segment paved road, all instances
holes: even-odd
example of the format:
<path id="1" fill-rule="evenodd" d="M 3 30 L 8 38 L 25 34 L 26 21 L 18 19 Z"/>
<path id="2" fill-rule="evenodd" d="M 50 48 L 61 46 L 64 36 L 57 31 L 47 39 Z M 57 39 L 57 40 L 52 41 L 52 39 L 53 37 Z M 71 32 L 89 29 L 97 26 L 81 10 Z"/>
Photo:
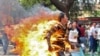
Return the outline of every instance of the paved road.
<path id="1" fill-rule="evenodd" d="M 7 55 L 3 55 L 4 51 L 3 53 L 3 48 L 1 44 L 0 46 L 0 56 L 18 56 L 20 55 L 15 55 L 12 53 L 10 53 L 10 50 L 14 47 L 11 45 L 10 44 L 7 51 Z M 90 56 L 87 52 L 85 56 Z M 100 54 L 96 54 L 95 56 L 99 56 Z"/>
<path id="2" fill-rule="evenodd" d="M 0 56 L 19 56 L 17 55 L 12 54 L 14 53 L 10 53 L 10 50 L 14 47 L 11 45 L 9 45 L 7 52 L 7 54 L 6 55 L 2 55 L 4 54 L 2 45 L 0 45 Z"/>

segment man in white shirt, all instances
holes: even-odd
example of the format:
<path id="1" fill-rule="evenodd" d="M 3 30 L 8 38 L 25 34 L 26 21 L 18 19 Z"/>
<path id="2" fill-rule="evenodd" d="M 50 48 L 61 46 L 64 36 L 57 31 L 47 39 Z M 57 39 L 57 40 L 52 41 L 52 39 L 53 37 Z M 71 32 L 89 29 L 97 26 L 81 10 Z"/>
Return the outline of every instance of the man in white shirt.
<path id="1" fill-rule="evenodd" d="M 72 29 L 74 30 L 70 30 L 69 37 L 69 41 L 72 42 L 76 42 L 77 44 L 77 39 L 78 33 L 77 29 Z M 76 38 L 75 39 L 75 37 L 76 37 Z"/>
<path id="2" fill-rule="evenodd" d="M 78 45 L 78 35 L 79 33 L 77 29 L 77 22 L 75 20 L 72 24 L 72 28 L 69 32 L 69 38 L 68 39 L 71 43 L 73 47 L 72 46 L 74 52 L 75 49 L 75 51 L 79 49 L 77 47 Z"/>

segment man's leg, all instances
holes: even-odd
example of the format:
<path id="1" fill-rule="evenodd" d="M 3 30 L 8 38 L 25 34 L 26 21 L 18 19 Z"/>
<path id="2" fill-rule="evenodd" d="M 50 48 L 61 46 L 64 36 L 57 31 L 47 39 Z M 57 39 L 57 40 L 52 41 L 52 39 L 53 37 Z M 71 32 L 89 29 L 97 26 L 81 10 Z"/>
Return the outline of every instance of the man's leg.
<path id="1" fill-rule="evenodd" d="M 1 40 L 2 40 L 2 42 L 4 54 L 8 53 L 7 52 L 9 42 L 7 37 L 4 33 L 3 36 Z"/>
<path id="2" fill-rule="evenodd" d="M 95 52 L 94 54 L 93 49 L 90 54 L 90 56 L 94 56 Z"/>

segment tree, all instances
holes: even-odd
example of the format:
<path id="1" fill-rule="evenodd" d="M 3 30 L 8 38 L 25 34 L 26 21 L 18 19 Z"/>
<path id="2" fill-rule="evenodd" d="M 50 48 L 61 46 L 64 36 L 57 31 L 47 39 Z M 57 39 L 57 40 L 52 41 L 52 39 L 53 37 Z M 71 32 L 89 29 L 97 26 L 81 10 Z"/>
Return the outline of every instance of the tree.
<path id="1" fill-rule="evenodd" d="M 69 17 L 69 11 L 75 0 L 20 0 L 21 4 L 26 8 L 30 8 L 31 7 L 35 4 L 37 3 L 41 3 L 45 6 L 51 7 L 52 5 L 52 8 L 54 4 L 55 6 L 55 7 L 65 13 L 66 13 L 67 17 Z"/>
<path id="2" fill-rule="evenodd" d="M 50 0 L 52 3 L 53 4 L 60 10 L 66 13 L 66 15 L 69 19 L 69 13 L 70 9 L 72 6 L 75 0 Z"/>
<path id="3" fill-rule="evenodd" d="M 93 12 L 95 12 L 93 8 L 94 8 L 95 2 L 98 2 L 96 1 L 94 2 L 94 1 L 91 0 L 20 0 L 20 2 L 25 8 L 29 8 L 32 7 L 34 4 L 36 4 L 36 3 L 40 3 L 45 6 L 48 7 L 52 9 L 52 8 L 55 9 L 55 7 L 59 10 L 67 14 L 66 14 L 68 18 L 77 18 L 77 16 L 81 15 L 88 11 L 89 12 L 89 14 L 93 14 L 94 15 L 94 13 Z M 54 6 L 56 6 L 54 7 Z M 92 1 L 92 2 L 91 1 Z M 84 13 L 83 13 L 84 12 Z M 97 14 L 98 14 L 98 13 Z"/>
<path id="4" fill-rule="evenodd" d="M 43 5 L 48 7 L 52 7 L 54 5 L 52 4 L 51 4 L 50 0 L 19 0 L 20 4 L 26 9 L 29 9 L 30 8 L 35 4 L 39 3 Z"/>

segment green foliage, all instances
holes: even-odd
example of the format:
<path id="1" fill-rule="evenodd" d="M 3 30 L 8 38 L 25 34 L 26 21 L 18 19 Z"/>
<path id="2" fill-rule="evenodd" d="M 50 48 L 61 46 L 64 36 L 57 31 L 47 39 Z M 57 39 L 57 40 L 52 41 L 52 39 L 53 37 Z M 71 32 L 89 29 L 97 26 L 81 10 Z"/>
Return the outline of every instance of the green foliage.
<path id="1" fill-rule="evenodd" d="M 33 6 L 33 4 L 37 3 L 37 0 L 36 1 L 34 0 L 19 0 L 20 4 L 25 8 L 27 8 L 25 9 L 29 8 Z"/>
<path id="2" fill-rule="evenodd" d="M 79 4 L 80 2 L 78 0 L 74 0 L 74 3 L 73 6 L 70 8 L 70 11 L 68 11 L 69 12 L 69 17 L 70 19 L 76 19 L 78 16 L 81 16 L 85 14 L 83 12 L 85 12 L 88 11 L 92 15 L 93 14 L 94 16 L 100 16 L 100 11 L 98 12 L 98 11 L 95 11 L 93 9 L 94 4 L 90 3 L 90 0 L 80 0 L 84 2 L 81 2 L 82 5 L 80 7 Z M 56 10 L 57 8 L 56 8 L 57 6 L 56 7 L 51 3 L 50 0 L 19 0 L 20 4 L 26 9 L 28 9 L 31 8 L 34 5 L 38 3 L 42 4 L 43 5 L 50 8 L 50 9 L 52 9 L 52 10 Z M 92 13 L 93 11 L 94 13 Z M 65 11 L 66 11 L 66 8 Z M 82 8 L 80 9 L 80 8 Z M 59 0 L 58 1 L 59 1 Z M 65 1 L 65 0 L 64 1 Z M 66 1 L 67 1 L 67 0 Z M 87 1 L 87 2 L 86 2 Z M 66 5 L 66 4 L 65 4 Z M 58 6 L 59 7 L 59 6 Z M 66 12 L 65 12 L 66 13 Z"/>
<path id="3" fill-rule="evenodd" d="M 100 17 L 100 11 L 94 10 L 95 9 L 95 5 L 97 5 L 89 2 L 91 1 L 87 0 L 80 0 L 84 2 L 81 2 L 82 4 L 83 5 L 79 6 L 79 3 L 81 3 L 77 0 L 74 2 L 74 4 L 70 10 L 70 16 L 69 14 L 70 18 L 71 19 L 73 19 L 71 20 L 78 18 L 76 17 L 80 16 L 84 17 L 82 16 L 86 17 L 83 15 L 87 14 L 89 18 L 90 17 L 92 16 L 93 17 Z M 86 1 L 87 1 L 87 2 L 86 3 Z M 80 8 L 81 8 L 81 9 L 80 10 Z"/>
<path id="4" fill-rule="evenodd" d="M 26 8 L 26 9 L 31 7 L 35 4 L 39 2 L 39 0 L 19 0 L 20 4 L 25 8 Z"/>
<path id="5" fill-rule="evenodd" d="M 76 19 L 79 14 L 79 10 L 80 10 L 78 5 L 78 1 L 76 1 L 78 0 L 74 1 L 74 3 L 69 12 L 70 12 L 69 15 L 69 16 L 71 20 Z"/>
<path id="6" fill-rule="evenodd" d="M 57 8 L 52 4 L 51 4 L 50 0 L 19 0 L 20 4 L 26 9 L 29 9 L 30 8 L 34 5 L 38 3 L 44 4 L 43 5 L 48 7 L 54 10 Z"/>
<path id="7" fill-rule="evenodd" d="M 100 17 L 100 11 L 94 11 L 94 14 L 93 12 L 94 17 Z"/>

